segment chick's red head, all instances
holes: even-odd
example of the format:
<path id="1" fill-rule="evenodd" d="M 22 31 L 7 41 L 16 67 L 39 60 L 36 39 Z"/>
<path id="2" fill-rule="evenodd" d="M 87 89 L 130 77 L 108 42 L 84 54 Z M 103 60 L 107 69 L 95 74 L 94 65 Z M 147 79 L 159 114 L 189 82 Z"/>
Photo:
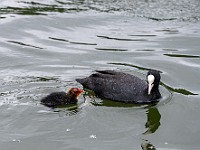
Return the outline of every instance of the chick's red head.
<path id="1" fill-rule="evenodd" d="M 75 94 L 79 94 L 83 92 L 84 92 L 84 90 L 77 88 L 71 88 L 71 91 Z"/>
<path id="2" fill-rule="evenodd" d="M 71 97 L 73 97 L 78 98 L 83 91 L 84 93 L 84 90 L 77 88 L 71 88 L 66 92 L 68 96 L 69 95 Z"/>

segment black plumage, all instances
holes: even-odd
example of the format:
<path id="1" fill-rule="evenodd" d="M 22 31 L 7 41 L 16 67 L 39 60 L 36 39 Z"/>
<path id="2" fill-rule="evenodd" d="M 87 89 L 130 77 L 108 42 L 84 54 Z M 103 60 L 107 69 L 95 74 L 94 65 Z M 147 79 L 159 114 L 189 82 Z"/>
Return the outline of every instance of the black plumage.
<path id="1" fill-rule="evenodd" d="M 84 88 L 86 88 L 95 92 L 97 96 L 101 97 L 100 98 L 129 103 L 148 103 L 157 102 L 161 95 L 159 91 L 159 89 L 160 75 L 158 71 L 154 70 L 150 70 L 147 74 L 147 81 L 141 79 L 133 75 L 121 72 L 119 72 L 111 70 L 104 70 L 102 71 L 97 71 L 93 74 L 88 77 L 81 79 L 76 79 L 76 81 L 82 84 Z M 149 83 L 148 87 L 148 80 L 153 83 Z M 149 85 L 151 88 L 148 92 Z"/>
<path id="2" fill-rule="evenodd" d="M 72 88 L 70 89 L 66 92 L 54 92 L 41 99 L 41 103 L 46 106 L 50 107 L 54 107 L 67 105 L 70 104 L 76 104 L 78 100 L 79 99 L 77 99 L 81 92 L 83 92 L 83 90 L 76 88 Z"/>

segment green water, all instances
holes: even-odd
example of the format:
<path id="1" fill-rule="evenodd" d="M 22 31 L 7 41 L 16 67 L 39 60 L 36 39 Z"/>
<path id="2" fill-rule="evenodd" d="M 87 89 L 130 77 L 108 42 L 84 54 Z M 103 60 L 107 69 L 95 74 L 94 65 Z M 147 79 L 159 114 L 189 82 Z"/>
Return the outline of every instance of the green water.
<path id="1" fill-rule="evenodd" d="M 2 150 L 18 149 L 23 150 L 55 150 L 138 150 L 142 149 L 171 150 L 195 150 L 200 149 L 199 141 L 200 137 L 200 98 L 199 94 L 200 84 L 200 4 L 198 0 L 190 0 L 171 1 L 157 0 L 153 1 L 147 0 L 129 0 L 125 1 L 113 0 L 106 1 L 62 0 L 33 1 L 3 0 L 0 3 L 0 110 L 0 145 Z M 144 79 L 148 69 L 158 69 L 161 73 L 161 82 L 160 90 L 163 97 L 157 105 L 133 105 L 114 102 L 97 98 L 93 93 L 87 92 L 80 97 L 78 104 L 63 108 L 50 109 L 40 104 L 40 99 L 50 93 L 56 91 L 64 91 L 71 87 L 82 87 L 74 79 L 87 76 L 99 69 L 113 69 L 133 74 Z"/>

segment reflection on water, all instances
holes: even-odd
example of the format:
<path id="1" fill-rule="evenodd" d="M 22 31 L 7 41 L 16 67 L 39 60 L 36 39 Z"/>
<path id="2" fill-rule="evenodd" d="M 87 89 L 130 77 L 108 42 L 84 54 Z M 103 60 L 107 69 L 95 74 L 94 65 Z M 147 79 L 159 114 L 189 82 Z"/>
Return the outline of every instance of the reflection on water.
<path id="1" fill-rule="evenodd" d="M 25 46 L 38 49 L 45 49 L 37 46 L 34 46 L 29 44 L 21 43 L 23 42 L 13 41 L 8 41 L 8 42 L 16 44 L 23 46 Z"/>
<path id="2" fill-rule="evenodd" d="M 139 37 L 154 37 L 158 35 L 148 34 L 133 34 L 128 36 Z"/>
<path id="3" fill-rule="evenodd" d="M 141 145 L 142 150 L 156 150 L 155 146 L 154 146 L 149 142 L 147 141 L 148 140 L 144 141 Z"/>
<path id="4" fill-rule="evenodd" d="M 193 93 L 185 89 L 179 88 L 178 89 L 176 88 L 171 87 L 161 82 L 160 84 L 172 92 L 179 93 L 185 95 L 199 95 L 195 93 Z"/>
<path id="5" fill-rule="evenodd" d="M 125 66 L 132 67 L 136 68 L 140 70 L 150 70 L 150 68 L 146 68 L 139 66 L 131 64 L 125 63 L 107 63 L 109 64 L 116 65 L 120 65 Z M 160 71 L 159 70 L 159 72 L 160 72 Z"/>
<path id="6" fill-rule="evenodd" d="M 68 43 L 70 41 L 63 39 L 51 37 L 48 38 L 56 41 L 67 42 Z"/>
<path id="7" fill-rule="evenodd" d="M 99 106 L 114 107 L 128 107 L 141 108 L 146 107 L 146 105 L 136 104 L 129 104 L 121 102 L 119 102 L 108 100 L 100 100 L 96 98 L 95 101 L 90 102 L 95 106 Z"/>
<path id="8" fill-rule="evenodd" d="M 177 18 L 160 18 L 148 17 L 148 19 L 156 21 L 171 21 L 179 19 Z"/>
<path id="9" fill-rule="evenodd" d="M 32 2 L 28 2 L 22 1 L 18 3 L 23 3 L 28 5 L 24 7 L 10 7 L 2 8 L 1 10 L 2 14 L 12 14 L 27 15 L 47 15 L 48 13 L 55 12 L 53 13 L 57 12 L 61 13 L 76 12 L 88 10 L 86 9 L 76 7 L 72 7 L 66 8 L 61 5 L 55 5 L 40 3 Z M 76 3 L 77 5 L 78 7 L 78 3 Z M 66 4 L 67 6 L 70 4 Z"/>
<path id="10" fill-rule="evenodd" d="M 163 54 L 170 57 L 177 57 L 190 58 L 200 58 L 200 56 L 195 55 L 191 55 L 177 54 Z"/>
<path id="11" fill-rule="evenodd" d="M 79 109 L 78 105 L 69 105 L 67 106 L 61 106 L 54 108 L 52 108 L 52 111 L 58 113 L 60 117 L 61 115 L 62 117 L 65 116 L 70 116 L 75 115 L 80 111 L 80 107 Z"/>
<path id="12" fill-rule="evenodd" d="M 80 42 L 75 42 L 63 39 L 51 37 L 48 38 L 56 41 L 65 42 L 72 44 L 86 45 L 98 45 L 96 43 L 92 43 Z"/>
<path id="13" fill-rule="evenodd" d="M 121 38 L 111 37 L 107 36 L 97 35 L 97 37 L 104 39 L 114 40 L 121 41 L 147 41 L 147 39 L 131 39 L 125 38 L 127 39 Z"/>
<path id="14" fill-rule="evenodd" d="M 77 105 L 73 104 L 75 105 L 60 106 L 59 106 L 55 108 L 53 108 L 45 106 L 43 107 L 47 107 L 43 110 L 38 111 L 39 113 L 44 114 L 53 114 L 51 113 L 56 114 L 60 115 L 59 116 L 59 117 L 63 117 L 75 115 L 81 110 L 78 105 Z M 48 108 L 50 109 L 47 109 Z"/>
<path id="15" fill-rule="evenodd" d="M 180 32 L 176 29 L 168 28 L 167 29 L 157 30 L 155 31 L 159 32 L 163 32 L 167 34 L 176 34 Z"/>
<path id="16" fill-rule="evenodd" d="M 156 107 L 149 107 L 149 108 L 146 112 L 147 116 L 147 120 L 145 126 L 148 129 L 142 134 L 145 135 L 151 134 L 155 133 L 161 124 L 160 122 L 161 116 L 161 115 Z M 147 140 L 143 140 L 143 141 L 141 145 L 142 150 L 156 150 L 155 146 Z"/>
<path id="17" fill-rule="evenodd" d="M 146 113 L 147 113 L 147 121 L 145 125 L 146 129 L 147 127 L 147 131 L 146 131 L 142 134 L 151 134 L 155 132 L 156 132 L 156 131 L 159 127 L 160 126 L 160 122 L 161 116 L 157 108 L 156 107 L 152 107 L 148 109 Z"/>
<path id="18" fill-rule="evenodd" d="M 135 50 L 137 51 L 150 52 L 156 51 L 152 49 L 138 49 L 140 50 Z"/>
<path id="19" fill-rule="evenodd" d="M 105 51 L 113 51 L 118 52 L 129 51 L 125 49 L 121 49 L 107 48 L 95 48 L 96 50 Z"/>

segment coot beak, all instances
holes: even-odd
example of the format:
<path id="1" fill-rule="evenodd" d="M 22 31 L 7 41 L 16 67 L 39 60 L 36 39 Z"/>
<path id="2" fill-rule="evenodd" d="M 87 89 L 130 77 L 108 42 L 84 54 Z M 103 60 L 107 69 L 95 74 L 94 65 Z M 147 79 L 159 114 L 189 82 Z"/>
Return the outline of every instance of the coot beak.
<path id="1" fill-rule="evenodd" d="M 151 93 L 152 87 L 153 89 L 154 84 L 150 84 L 149 82 L 148 89 L 148 95 L 152 94 Z"/>
<path id="2" fill-rule="evenodd" d="M 78 89 L 79 94 L 80 93 L 84 92 L 84 90 L 80 89 Z"/>

